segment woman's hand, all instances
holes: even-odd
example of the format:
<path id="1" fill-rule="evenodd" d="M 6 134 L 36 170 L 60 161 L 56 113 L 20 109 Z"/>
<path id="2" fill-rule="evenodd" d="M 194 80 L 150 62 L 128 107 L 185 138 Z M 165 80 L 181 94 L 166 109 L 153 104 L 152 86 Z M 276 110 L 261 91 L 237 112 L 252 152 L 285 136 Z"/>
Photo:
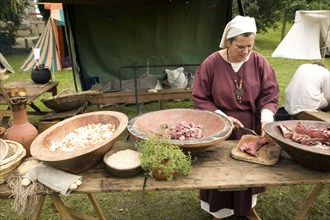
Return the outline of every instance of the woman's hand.
<path id="1" fill-rule="evenodd" d="M 229 116 L 227 116 L 228 118 L 233 124 L 235 128 L 240 127 L 244 127 L 244 125 L 237 119 L 233 117 Z"/>

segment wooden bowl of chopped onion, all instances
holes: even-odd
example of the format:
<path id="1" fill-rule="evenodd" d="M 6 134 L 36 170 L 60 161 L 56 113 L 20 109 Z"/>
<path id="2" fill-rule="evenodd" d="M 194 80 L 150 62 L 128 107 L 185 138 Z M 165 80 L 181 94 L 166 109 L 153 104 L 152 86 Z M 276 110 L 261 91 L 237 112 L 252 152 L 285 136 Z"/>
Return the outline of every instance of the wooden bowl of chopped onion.
<path id="1" fill-rule="evenodd" d="M 33 157 L 46 163 L 56 168 L 75 174 L 84 172 L 92 168 L 101 162 L 105 153 L 109 151 L 126 128 L 128 123 L 128 117 L 122 113 L 114 111 L 99 111 L 97 112 L 93 112 L 81 114 L 64 120 L 47 129 L 37 136 L 35 140 L 32 142 L 30 150 Z"/>
<path id="2" fill-rule="evenodd" d="M 330 172 L 330 124 L 327 122 L 308 120 L 287 120 L 285 121 L 278 121 L 266 124 L 264 127 L 265 132 L 276 142 L 280 145 L 282 149 L 286 151 L 293 159 L 299 163 L 318 170 Z"/>
<path id="3" fill-rule="evenodd" d="M 108 171 L 113 175 L 117 177 L 123 178 L 127 178 L 132 177 L 138 174 L 142 171 L 141 165 L 139 157 L 139 152 L 135 150 L 129 149 L 124 149 L 122 150 L 111 150 L 104 155 L 103 160 L 104 164 L 105 164 Z"/>
<path id="4" fill-rule="evenodd" d="M 194 109 L 187 109 L 179 108 L 177 109 L 171 109 L 161 110 L 145 113 L 134 118 L 129 121 L 127 129 L 132 136 L 138 140 L 145 140 L 154 135 L 158 135 L 167 140 L 172 144 L 180 146 L 185 152 L 198 153 L 207 148 L 228 138 L 232 132 L 233 128 L 233 125 L 230 120 L 223 116 L 210 111 Z"/>

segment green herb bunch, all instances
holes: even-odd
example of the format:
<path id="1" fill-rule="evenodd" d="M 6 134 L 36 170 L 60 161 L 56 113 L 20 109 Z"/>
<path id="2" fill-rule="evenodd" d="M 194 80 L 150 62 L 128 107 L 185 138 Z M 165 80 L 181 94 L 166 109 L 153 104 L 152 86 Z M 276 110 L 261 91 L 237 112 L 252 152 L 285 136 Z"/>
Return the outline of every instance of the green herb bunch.
<path id="1" fill-rule="evenodd" d="M 153 136 L 145 140 L 137 142 L 136 147 L 140 154 L 141 166 L 148 176 L 154 177 L 153 176 L 152 172 L 156 169 L 165 176 L 167 180 L 173 180 L 173 174 L 177 174 L 188 175 L 191 170 L 191 160 L 192 162 L 190 151 L 186 154 L 181 150 L 179 146 L 170 143 L 167 139 L 163 139 L 157 136 Z"/>

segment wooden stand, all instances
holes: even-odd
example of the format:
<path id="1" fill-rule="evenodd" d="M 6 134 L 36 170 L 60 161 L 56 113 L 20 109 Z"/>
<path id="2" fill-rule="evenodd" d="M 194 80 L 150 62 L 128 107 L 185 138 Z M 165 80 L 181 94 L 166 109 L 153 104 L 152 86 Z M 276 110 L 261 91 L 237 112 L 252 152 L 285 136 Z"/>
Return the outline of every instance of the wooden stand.
<path id="1" fill-rule="evenodd" d="M 79 219 L 88 220 L 99 219 L 104 220 L 106 219 L 99 204 L 96 199 L 92 193 L 86 193 L 96 213 L 97 217 L 97 218 L 94 217 L 65 206 L 65 205 L 58 194 L 55 193 L 53 194 L 48 195 L 62 219 L 68 220 L 76 218 Z M 32 220 L 36 220 L 40 219 L 40 216 L 45 199 L 47 195 L 41 195 L 39 199 L 39 201 L 36 207 L 35 208 L 31 218 Z M 25 217 L 21 215 L 21 219 L 25 219 Z"/>

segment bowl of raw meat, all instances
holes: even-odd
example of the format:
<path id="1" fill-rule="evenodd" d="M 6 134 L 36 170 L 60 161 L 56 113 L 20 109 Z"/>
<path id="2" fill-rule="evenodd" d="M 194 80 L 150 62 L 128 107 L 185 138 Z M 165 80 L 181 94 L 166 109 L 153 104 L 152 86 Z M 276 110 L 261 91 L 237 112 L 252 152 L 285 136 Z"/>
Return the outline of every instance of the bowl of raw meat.
<path id="1" fill-rule="evenodd" d="M 291 157 L 299 163 L 318 170 L 330 172 L 330 126 L 328 122 L 315 121 L 305 120 L 288 120 L 286 121 L 279 121 L 266 124 L 264 128 L 266 133 L 276 142 L 280 145 L 282 149 L 286 151 Z"/>
<path id="2" fill-rule="evenodd" d="M 215 144 L 219 143 L 229 137 L 233 129 L 233 125 L 230 120 L 225 117 L 210 111 L 193 109 L 185 109 L 182 108 L 178 109 L 170 109 L 154 111 L 142 114 L 130 120 L 127 127 L 130 134 L 137 140 L 145 140 L 152 136 L 156 135 L 167 140 L 171 143 L 180 146 L 185 151 L 189 151 L 192 153 L 197 153 Z"/>
<path id="3" fill-rule="evenodd" d="M 36 139 L 32 142 L 30 150 L 33 157 L 54 167 L 74 174 L 82 173 L 92 168 L 101 162 L 105 153 L 109 151 L 126 128 L 128 123 L 128 118 L 124 113 L 113 111 L 99 111 L 97 112 L 93 112 L 81 114 L 64 120 L 47 129 L 36 137 Z"/>

